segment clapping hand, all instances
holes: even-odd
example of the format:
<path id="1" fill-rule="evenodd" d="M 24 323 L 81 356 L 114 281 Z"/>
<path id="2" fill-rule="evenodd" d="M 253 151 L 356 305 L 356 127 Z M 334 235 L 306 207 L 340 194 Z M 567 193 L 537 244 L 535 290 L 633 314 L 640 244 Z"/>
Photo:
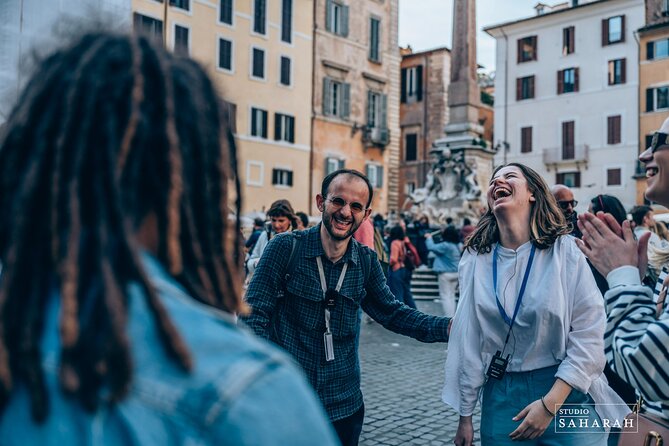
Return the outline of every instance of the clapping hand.
<path id="1" fill-rule="evenodd" d="M 645 275 L 647 263 L 647 249 L 650 233 L 643 234 L 637 242 L 634 237 L 629 221 L 625 221 L 621 227 L 611 215 L 598 212 L 596 216 L 589 213 L 579 214 L 578 226 L 583 234 L 583 238 L 576 241 L 578 246 L 598 271 L 605 277 L 615 269 L 626 265 L 638 267 L 641 277 Z"/>

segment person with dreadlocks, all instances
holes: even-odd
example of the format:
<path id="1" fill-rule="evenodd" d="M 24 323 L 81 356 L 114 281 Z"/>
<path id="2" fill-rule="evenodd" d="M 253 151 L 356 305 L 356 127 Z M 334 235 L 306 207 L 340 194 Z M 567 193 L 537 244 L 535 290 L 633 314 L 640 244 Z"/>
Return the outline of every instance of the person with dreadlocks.
<path id="1" fill-rule="evenodd" d="M 242 247 L 238 220 L 229 219 L 228 203 L 234 196 L 237 217 L 241 204 L 234 140 L 213 84 L 200 66 L 188 59 L 175 57 L 144 37 L 98 33 L 84 35 L 71 46 L 52 54 L 41 63 L 9 117 L 0 146 L 0 259 L 3 267 L 0 279 L 0 436 L 3 444 L 182 444 L 287 445 L 336 444 L 335 437 L 313 392 L 284 353 L 238 328 L 229 313 L 248 311 L 240 296 Z"/>

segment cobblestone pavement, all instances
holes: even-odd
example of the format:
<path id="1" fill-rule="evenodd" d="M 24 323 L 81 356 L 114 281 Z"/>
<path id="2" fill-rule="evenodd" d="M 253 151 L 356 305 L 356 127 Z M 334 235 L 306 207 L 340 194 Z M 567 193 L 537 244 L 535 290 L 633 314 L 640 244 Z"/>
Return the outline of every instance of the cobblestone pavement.
<path id="1" fill-rule="evenodd" d="M 360 446 L 433 445 L 452 445 L 458 422 L 458 414 L 441 402 L 441 392 L 444 380 L 444 363 L 446 355 L 446 343 L 427 344 L 390 332 L 376 323 L 367 324 L 363 322 L 360 343 L 360 354 L 362 373 L 362 388 L 365 404 L 365 419 L 360 442 Z M 426 301 L 417 301 L 419 310 L 436 315 L 443 315 L 440 302 Z M 477 409 L 474 417 L 475 441 L 479 443 L 479 426 L 480 416 Z"/>

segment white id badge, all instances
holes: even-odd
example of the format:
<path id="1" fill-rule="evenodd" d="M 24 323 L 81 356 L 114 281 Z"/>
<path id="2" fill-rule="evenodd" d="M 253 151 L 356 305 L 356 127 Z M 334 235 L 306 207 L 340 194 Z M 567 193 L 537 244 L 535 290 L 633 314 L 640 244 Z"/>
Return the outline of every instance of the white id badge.
<path id="1" fill-rule="evenodd" d="M 330 332 L 325 332 L 324 335 L 324 339 L 325 351 L 326 361 L 331 361 L 335 359 L 334 355 L 333 340 L 332 333 Z"/>

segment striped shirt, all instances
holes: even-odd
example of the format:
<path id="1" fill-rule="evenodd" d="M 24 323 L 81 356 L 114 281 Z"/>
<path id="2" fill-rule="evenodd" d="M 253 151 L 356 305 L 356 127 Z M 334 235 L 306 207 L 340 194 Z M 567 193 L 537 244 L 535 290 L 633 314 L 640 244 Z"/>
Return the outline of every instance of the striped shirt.
<path id="1" fill-rule="evenodd" d="M 641 284 L 638 268 L 630 266 L 623 266 L 610 272 L 607 277 L 610 288 L 605 296 L 608 316 L 605 338 L 605 351 L 608 362 L 617 373 L 640 393 L 647 402 L 646 408 L 669 420 L 669 313 L 667 309 L 656 319 L 656 306 L 653 300 L 653 290 Z"/>
<path id="2" fill-rule="evenodd" d="M 320 224 L 301 233 L 301 253 L 292 276 L 287 283 L 283 283 L 292 244 L 291 237 L 283 234 L 272 238 L 265 250 L 247 290 L 246 298 L 252 309 L 251 315 L 240 318 L 260 336 L 270 339 L 291 353 L 304 370 L 308 379 L 318 394 L 331 420 L 335 421 L 353 415 L 363 404 L 360 386 L 360 368 L 358 356 L 358 344 L 361 308 L 375 320 L 388 329 L 424 342 L 446 342 L 449 318 L 426 315 L 399 302 L 390 292 L 375 253 L 352 239 L 344 256 L 335 263 L 328 261 L 322 246 Z M 331 314 L 331 328 L 333 336 L 335 360 L 326 362 L 324 346 L 325 319 L 324 315 L 325 303 L 316 260 L 321 255 L 326 281 L 334 289 L 344 265 L 349 263 L 339 298 Z M 366 278 L 362 262 L 370 262 Z M 278 298 L 285 284 L 286 298 Z"/>

